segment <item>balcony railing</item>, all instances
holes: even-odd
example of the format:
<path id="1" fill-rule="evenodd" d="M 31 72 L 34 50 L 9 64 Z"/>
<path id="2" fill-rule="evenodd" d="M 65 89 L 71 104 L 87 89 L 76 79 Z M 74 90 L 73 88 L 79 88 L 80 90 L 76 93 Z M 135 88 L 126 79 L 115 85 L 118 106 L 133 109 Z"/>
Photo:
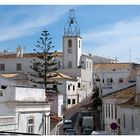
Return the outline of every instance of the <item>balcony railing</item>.
<path id="1" fill-rule="evenodd" d="M 15 120 L 14 116 L 4 116 L 0 117 L 0 125 L 5 125 L 12 124 L 16 121 Z"/>

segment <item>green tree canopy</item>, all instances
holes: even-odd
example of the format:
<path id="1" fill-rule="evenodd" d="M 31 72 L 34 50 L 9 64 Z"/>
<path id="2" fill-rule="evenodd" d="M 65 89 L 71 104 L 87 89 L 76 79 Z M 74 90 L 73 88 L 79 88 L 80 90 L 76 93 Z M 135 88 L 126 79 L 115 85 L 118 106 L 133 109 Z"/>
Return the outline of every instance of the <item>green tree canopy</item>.
<path id="1" fill-rule="evenodd" d="M 57 64 L 55 60 L 55 58 L 57 55 L 57 51 L 54 51 L 54 46 L 52 44 L 52 38 L 49 37 L 50 35 L 46 29 L 45 28 L 42 32 L 40 37 L 38 41 L 37 40 L 37 44 L 33 50 L 36 52 L 32 54 L 36 57 L 31 61 L 32 65 L 32 66 L 29 67 L 31 68 L 33 72 L 31 74 L 32 79 L 29 80 L 32 81 L 34 83 L 41 85 L 45 88 L 46 92 L 46 94 L 54 93 L 58 93 L 57 89 L 57 85 L 59 84 L 55 79 L 55 78 L 58 74 L 57 73 Z"/>

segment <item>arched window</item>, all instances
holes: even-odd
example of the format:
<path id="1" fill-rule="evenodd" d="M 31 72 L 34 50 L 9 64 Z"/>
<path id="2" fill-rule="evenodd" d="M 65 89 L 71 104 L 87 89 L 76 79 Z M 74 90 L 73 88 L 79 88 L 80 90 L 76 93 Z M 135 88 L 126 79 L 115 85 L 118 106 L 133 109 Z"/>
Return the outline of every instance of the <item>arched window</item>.
<path id="1" fill-rule="evenodd" d="M 119 83 L 123 83 L 123 78 L 119 78 Z"/>
<path id="2" fill-rule="evenodd" d="M 71 99 L 68 99 L 67 101 L 68 103 L 66 104 L 71 104 Z"/>
<path id="3" fill-rule="evenodd" d="M 75 99 L 72 99 L 72 104 L 75 104 Z"/>
<path id="4" fill-rule="evenodd" d="M 109 84 L 113 83 L 113 79 L 111 78 L 107 78 L 107 84 Z"/>
<path id="5" fill-rule="evenodd" d="M 73 92 L 75 90 L 75 86 L 73 86 Z"/>
<path id="6" fill-rule="evenodd" d="M 72 47 L 72 40 L 70 38 L 68 41 L 68 47 Z"/>
<path id="7" fill-rule="evenodd" d="M 70 90 L 70 85 L 68 85 L 68 90 Z"/>
<path id="8" fill-rule="evenodd" d="M 79 42 L 79 49 L 81 45 L 80 39 Z"/>
<path id="9" fill-rule="evenodd" d="M 27 133 L 34 133 L 34 117 L 32 116 L 30 117 L 28 117 L 27 120 Z"/>
<path id="10" fill-rule="evenodd" d="M 68 63 L 68 68 L 72 68 L 72 62 L 70 60 Z"/>

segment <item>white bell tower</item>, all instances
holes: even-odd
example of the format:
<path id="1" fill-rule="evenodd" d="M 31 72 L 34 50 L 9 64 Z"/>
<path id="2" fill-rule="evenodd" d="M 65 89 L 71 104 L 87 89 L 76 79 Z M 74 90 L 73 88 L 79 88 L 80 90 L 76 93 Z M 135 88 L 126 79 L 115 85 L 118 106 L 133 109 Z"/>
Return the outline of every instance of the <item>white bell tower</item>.
<path id="1" fill-rule="evenodd" d="M 80 36 L 80 29 L 77 22 L 75 18 L 74 11 L 74 9 L 71 9 L 69 13 L 68 21 L 67 22 L 64 29 L 63 44 L 63 64 L 65 69 L 70 68 L 68 69 L 74 68 L 74 69 L 79 67 L 80 66 L 80 62 L 82 46 L 82 38 Z"/>

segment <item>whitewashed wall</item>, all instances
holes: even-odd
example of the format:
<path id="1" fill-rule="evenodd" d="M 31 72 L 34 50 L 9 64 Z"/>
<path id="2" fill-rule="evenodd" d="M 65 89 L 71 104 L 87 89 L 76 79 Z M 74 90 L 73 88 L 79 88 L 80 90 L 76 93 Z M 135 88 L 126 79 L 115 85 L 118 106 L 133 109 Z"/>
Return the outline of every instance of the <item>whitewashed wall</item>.
<path id="1" fill-rule="evenodd" d="M 139 106 L 138 108 L 131 106 L 133 107 L 120 107 L 119 114 L 120 120 L 120 124 L 121 134 L 124 135 L 139 135 L 140 133 L 140 110 Z M 132 115 L 133 117 L 133 125 L 134 129 L 132 129 Z M 123 115 L 125 115 L 125 128 L 124 125 L 124 119 Z"/>
<path id="2" fill-rule="evenodd" d="M 46 133 L 49 134 L 50 132 L 50 124 L 49 120 L 50 108 L 50 104 L 44 103 L 46 102 L 42 103 L 41 102 L 45 101 L 45 91 L 44 89 L 34 88 L 16 87 L 7 87 L 4 91 L 3 97 L 2 95 L 0 98 L 0 116 L 4 118 L 8 117 L 9 116 L 14 116 L 15 120 L 12 124 L 12 125 L 14 128 L 10 131 L 23 132 L 27 133 L 27 118 L 31 116 L 34 118 L 34 133 L 41 134 L 42 134 L 43 130 L 43 126 L 41 126 L 42 119 L 44 112 L 46 115 Z M 6 130 L 8 129 L 9 131 L 9 128 L 5 128 Z"/>
<path id="3" fill-rule="evenodd" d="M 101 88 L 102 90 L 101 96 L 102 94 L 102 96 L 114 91 L 121 89 L 129 85 L 128 81 L 129 79 L 130 73 L 131 72 L 126 70 L 122 70 L 120 71 L 95 71 L 93 73 L 93 78 L 95 82 L 95 84 Z M 108 84 L 107 81 L 108 78 L 112 78 L 113 79 L 113 83 Z M 123 83 L 119 83 L 119 78 L 123 78 L 124 82 L 123 80 Z M 101 80 L 98 82 L 96 82 L 97 77 Z M 103 84 L 103 80 L 104 78 L 104 82 Z"/>

